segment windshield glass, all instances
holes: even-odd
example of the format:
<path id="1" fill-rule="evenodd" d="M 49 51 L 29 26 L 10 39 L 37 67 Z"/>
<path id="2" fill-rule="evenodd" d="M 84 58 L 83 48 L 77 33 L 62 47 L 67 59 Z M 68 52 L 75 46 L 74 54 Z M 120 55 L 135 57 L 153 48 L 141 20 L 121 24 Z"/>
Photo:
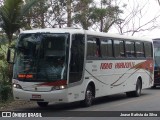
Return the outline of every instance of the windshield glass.
<path id="1" fill-rule="evenodd" d="M 16 53 L 14 69 L 14 78 L 24 81 L 30 80 L 33 81 L 46 81 L 62 80 L 67 79 L 67 68 L 68 48 L 68 44 L 69 34 L 43 34 L 37 33 L 35 34 L 22 34 L 19 39 L 18 43 L 16 47 Z"/>
<path id="2" fill-rule="evenodd" d="M 160 41 L 155 41 L 153 42 L 154 44 L 154 48 L 155 62 L 155 67 L 160 67 Z"/>

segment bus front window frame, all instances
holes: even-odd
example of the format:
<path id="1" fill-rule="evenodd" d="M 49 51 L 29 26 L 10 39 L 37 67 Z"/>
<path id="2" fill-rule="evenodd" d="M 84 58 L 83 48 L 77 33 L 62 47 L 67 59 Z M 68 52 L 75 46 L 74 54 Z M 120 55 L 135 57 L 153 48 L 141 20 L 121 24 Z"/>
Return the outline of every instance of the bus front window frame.
<path id="1" fill-rule="evenodd" d="M 35 34 L 35 36 L 39 36 L 37 38 L 33 39 L 25 38 L 28 39 L 23 42 L 23 41 L 22 37 L 28 34 L 22 34 L 20 37 L 16 47 L 16 57 L 15 61 L 14 68 L 13 78 L 22 81 L 35 82 L 48 81 L 63 80 L 63 79 L 67 80 L 68 56 L 67 57 L 68 46 L 69 34 L 67 33 L 59 34 L 61 33 L 49 33 L 51 34 L 45 33 L 30 33 L 31 35 Z M 58 49 L 63 49 L 63 54 L 57 53 L 56 50 L 54 53 L 53 51 L 49 53 L 51 54 L 45 54 L 48 48 L 50 50 Z M 54 48 L 54 49 L 52 44 L 48 45 L 47 47 L 47 44 L 49 44 L 50 40 L 55 43 Z M 32 78 L 27 78 L 28 75 L 32 75 Z M 22 55 L 24 51 L 24 55 L 22 56 L 20 57 L 20 52 Z M 19 43 L 24 43 L 25 46 L 20 46 L 20 45 L 24 45 Z M 61 70 L 59 69 L 57 69 L 61 67 L 59 66 L 63 66 Z M 52 68 L 53 64 L 56 69 Z M 25 47 L 27 51 L 25 52 Z M 52 65 L 48 63 L 53 63 Z M 53 70 L 54 70 L 54 74 L 53 75 Z M 48 73 L 52 72 L 51 74 Z M 22 78 L 18 77 L 21 76 Z M 23 57 L 23 59 L 22 59 L 21 57 Z M 29 46 L 30 43 L 30 48 Z M 59 48 L 58 46 L 59 43 Z M 57 76 L 52 76 L 55 75 Z M 63 64 L 62 62 L 63 60 Z M 48 68 L 47 66 L 48 64 Z M 23 69 L 24 67 L 24 71 Z"/>

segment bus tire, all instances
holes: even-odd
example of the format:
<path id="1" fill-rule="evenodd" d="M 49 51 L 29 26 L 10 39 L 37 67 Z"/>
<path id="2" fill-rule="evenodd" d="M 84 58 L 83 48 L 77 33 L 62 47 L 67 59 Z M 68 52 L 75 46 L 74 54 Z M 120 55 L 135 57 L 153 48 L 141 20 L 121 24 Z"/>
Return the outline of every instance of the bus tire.
<path id="1" fill-rule="evenodd" d="M 126 93 L 127 96 L 130 97 L 139 97 L 141 94 L 142 87 L 142 83 L 140 79 L 138 79 L 136 85 L 136 90 L 135 91 L 127 92 Z"/>
<path id="2" fill-rule="evenodd" d="M 133 91 L 133 96 L 135 97 L 139 97 L 141 95 L 142 85 L 141 81 L 142 80 L 138 79 L 136 85 L 136 89 L 137 90 Z"/>
<path id="3" fill-rule="evenodd" d="M 151 87 L 152 89 L 156 88 L 156 85 L 154 85 Z"/>
<path id="4" fill-rule="evenodd" d="M 48 106 L 48 102 L 37 102 L 38 106 L 41 107 L 47 107 Z"/>
<path id="5" fill-rule="evenodd" d="M 93 88 L 89 85 L 86 90 L 85 94 L 85 98 L 83 102 L 82 100 L 82 104 L 86 107 L 88 107 L 92 105 L 94 97 Z"/>

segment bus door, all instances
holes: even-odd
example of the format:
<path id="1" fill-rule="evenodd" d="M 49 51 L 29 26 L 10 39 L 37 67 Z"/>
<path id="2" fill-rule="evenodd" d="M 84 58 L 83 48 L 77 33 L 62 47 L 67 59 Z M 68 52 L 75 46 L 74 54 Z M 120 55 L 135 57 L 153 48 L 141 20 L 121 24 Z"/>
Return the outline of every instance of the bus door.
<path id="1" fill-rule="evenodd" d="M 74 83 L 79 81 L 83 78 L 82 77 L 84 62 L 84 52 L 85 46 L 84 48 L 85 42 L 84 43 L 85 39 L 83 38 L 85 38 L 83 34 L 73 34 L 72 36 L 71 51 L 70 66 L 69 79 L 69 83 Z"/>

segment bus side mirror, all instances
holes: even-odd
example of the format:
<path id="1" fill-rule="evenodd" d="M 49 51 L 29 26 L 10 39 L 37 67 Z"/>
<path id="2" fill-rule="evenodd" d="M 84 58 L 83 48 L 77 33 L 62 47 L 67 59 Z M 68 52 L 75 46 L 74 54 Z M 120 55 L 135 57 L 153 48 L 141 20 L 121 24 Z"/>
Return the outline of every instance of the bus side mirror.
<path id="1" fill-rule="evenodd" d="M 10 49 L 8 49 L 7 54 L 7 62 L 9 63 L 11 58 L 10 57 L 11 53 Z"/>
<path id="2" fill-rule="evenodd" d="M 8 47 L 7 56 L 7 62 L 11 64 L 14 64 L 14 54 L 15 48 L 11 47 L 9 49 Z"/>

